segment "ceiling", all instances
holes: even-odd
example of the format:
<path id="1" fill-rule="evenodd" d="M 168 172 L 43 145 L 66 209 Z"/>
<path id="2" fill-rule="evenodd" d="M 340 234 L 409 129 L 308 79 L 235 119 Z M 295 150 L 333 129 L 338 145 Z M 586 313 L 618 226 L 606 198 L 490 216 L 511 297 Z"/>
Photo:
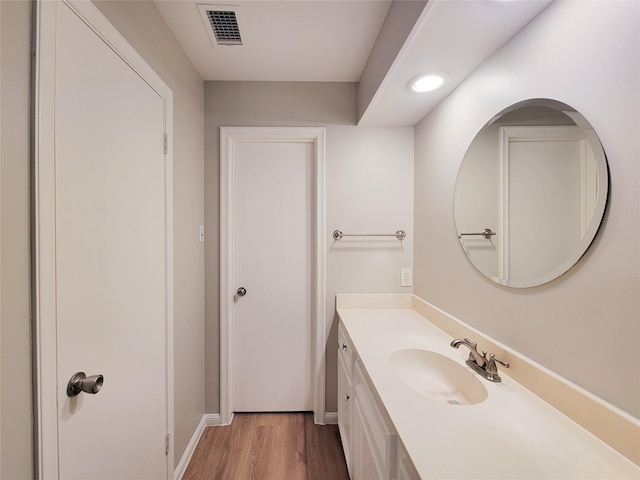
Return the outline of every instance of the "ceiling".
<path id="1" fill-rule="evenodd" d="M 171 1 L 159 0 L 155 3 L 181 45 L 204 80 L 249 81 L 302 81 L 357 82 L 363 69 L 391 2 L 374 0 L 320 1 L 294 0 L 284 1 L 242 0 L 214 2 L 200 1 Z M 198 4 L 217 5 L 234 5 L 243 45 L 237 46 L 212 45 L 207 32 L 207 28 L 198 8 Z"/>
<path id="2" fill-rule="evenodd" d="M 488 57 L 548 6 L 552 0 L 431 0 L 422 8 L 414 9 L 413 18 L 403 17 L 406 29 L 391 27 L 396 32 L 403 31 L 399 50 L 390 52 L 385 42 L 375 42 L 379 34 L 392 15 L 387 16 L 392 2 L 387 0 L 240 0 L 221 2 L 197 2 L 189 0 L 157 0 L 155 4 L 204 81 L 289 81 L 364 82 L 363 71 L 368 75 L 367 60 L 378 54 L 395 55 L 382 73 L 375 76 L 374 92 L 360 109 L 359 124 L 376 125 L 412 125 L 419 121 Z M 242 38 L 241 46 L 221 46 L 212 44 L 198 4 L 233 6 Z M 447 71 L 452 79 L 440 90 L 423 94 L 410 93 L 406 88 L 407 82 L 416 75 L 432 71 Z"/>

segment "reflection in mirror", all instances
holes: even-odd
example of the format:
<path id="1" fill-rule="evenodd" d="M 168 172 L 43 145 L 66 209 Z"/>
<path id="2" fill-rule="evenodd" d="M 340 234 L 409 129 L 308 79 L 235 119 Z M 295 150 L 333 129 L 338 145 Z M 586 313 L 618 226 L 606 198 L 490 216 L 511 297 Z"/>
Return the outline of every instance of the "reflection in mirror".
<path id="1" fill-rule="evenodd" d="M 563 274 L 580 259 L 596 235 L 605 210 L 608 194 L 608 170 L 604 151 L 594 130 L 582 115 L 564 103 L 546 99 L 535 99 L 513 105 L 490 120 L 476 136 L 465 154 L 457 176 L 454 198 L 454 215 L 459 241 L 468 258 L 479 271 L 497 283 L 513 287 L 530 287 L 546 283 Z"/>

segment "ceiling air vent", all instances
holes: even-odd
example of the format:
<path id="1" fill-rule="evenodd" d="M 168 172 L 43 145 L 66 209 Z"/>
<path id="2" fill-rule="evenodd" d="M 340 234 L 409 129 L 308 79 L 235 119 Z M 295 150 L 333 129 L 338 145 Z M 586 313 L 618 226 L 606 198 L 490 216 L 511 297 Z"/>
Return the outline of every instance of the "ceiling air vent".
<path id="1" fill-rule="evenodd" d="M 212 5 L 198 5 L 206 25 L 209 36 L 213 45 L 242 45 L 242 41 L 237 21 L 236 12 L 228 6 Z"/>

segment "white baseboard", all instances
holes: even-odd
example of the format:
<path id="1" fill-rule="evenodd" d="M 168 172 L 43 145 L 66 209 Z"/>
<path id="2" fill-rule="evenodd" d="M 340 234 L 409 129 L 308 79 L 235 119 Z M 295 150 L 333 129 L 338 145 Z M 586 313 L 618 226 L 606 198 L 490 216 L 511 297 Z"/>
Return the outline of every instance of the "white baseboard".
<path id="1" fill-rule="evenodd" d="M 205 428 L 211 426 L 218 426 L 223 425 L 220 414 L 205 414 L 200 421 L 192 437 L 187 446 L 183 455 L 174 472 L 174 480 L 181 480 L 188 466 L 192 456 L 203 433 Z"/>
<path id="2" fill-rule="evenodd" d="M 203 418 L 205 422 L 205 426 L 220 426 L 225 424 L 223 423 L 222 422 L 221 415 L 217 413 L 215 414 L 205 414 Z"/>
<path id="3" fill-rule="evenodd" d="M 329 424 L 334 425 L 338 423 L 338 413 L 336 412 L 325 412 L 325 424 Z"/>

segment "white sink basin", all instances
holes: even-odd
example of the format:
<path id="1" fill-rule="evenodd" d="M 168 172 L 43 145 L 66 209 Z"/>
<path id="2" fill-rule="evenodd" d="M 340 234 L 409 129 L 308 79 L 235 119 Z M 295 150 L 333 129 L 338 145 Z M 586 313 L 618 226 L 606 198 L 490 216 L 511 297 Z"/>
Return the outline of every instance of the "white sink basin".
<path id="1" fill-rule="evenodd" d="M 422 395 L 430 399 L 454 405 L 468 405 L 480 403 L 487 398 L 487 391 L 478 376 L 465 367 L 442 355 L 431 351 L 418 349 L 404 349 L 394 352 L 391 356 L 391 363 L 396 374 L 409 386 Z"/>

